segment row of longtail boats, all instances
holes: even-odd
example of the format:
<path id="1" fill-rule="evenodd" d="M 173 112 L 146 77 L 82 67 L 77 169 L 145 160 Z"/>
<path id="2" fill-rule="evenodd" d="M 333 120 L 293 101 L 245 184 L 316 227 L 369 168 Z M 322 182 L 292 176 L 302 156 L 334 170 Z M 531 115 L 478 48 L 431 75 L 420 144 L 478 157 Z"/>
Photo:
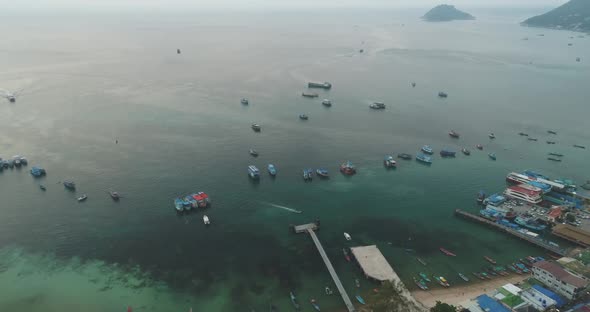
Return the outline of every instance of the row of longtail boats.
<path id="1" fill-rule="evenodd" d="M 489 280 L 498 276 L 506 276 L 510 274 L 510 272 L 521 275 L 530 273 L 530 269 L 535 262 L 545 260 L 541 257 L 535 257 L 529 256 L 504 266 L 498 265 L 496 261 L 488 256 L 483 256 L 484 259 L 492 265 L 482 267 L 481 271 L 472 273 L 473 276 L 480 280 Z M 434 282 L 445 288 L 452 286 L 444 276 L 431 275 L 433 276 L 431 278 L 427 273 L 419 272 L 418 277 L 413 277 L 413 280 L 417 287 L 422 290 L 428 290 L 430 287 L 430 283 Z M 458 275 L 464 282 L 468 282 L 471 280 L 467 276 L 459 272 Z M 427 267 L 427 263 L 423 259 L 416 257 L 417 261 L 423 265 Z M 453 256 L 446 253 L 444 255 Z"/>

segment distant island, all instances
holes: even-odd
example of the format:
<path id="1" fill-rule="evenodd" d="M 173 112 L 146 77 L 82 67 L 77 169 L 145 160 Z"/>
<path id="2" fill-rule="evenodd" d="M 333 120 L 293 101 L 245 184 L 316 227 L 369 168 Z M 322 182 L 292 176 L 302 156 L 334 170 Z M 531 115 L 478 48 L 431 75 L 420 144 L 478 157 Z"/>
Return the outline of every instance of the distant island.
<path id="1" fill-rule="evenodd" d="M 427 21 L 434 22 L 438 22 L 458 20 L 471 20 L 475 19 L 475 17 L 465 12 L 456 9 L 453 5 L 449 5 L 443 4 L 444 5 L 439 5 L 435 7 L 426 13 L 422 18 Z"/>
<path id="2" fill-rule="evenodd" d="M 584 32 L 590 32 L 590 1 L 586 0 L 571 0 L 565 4 L 544 14 L 530 18 L 521 23 L 524 26 L 539 27 L 560 29 Z"/>

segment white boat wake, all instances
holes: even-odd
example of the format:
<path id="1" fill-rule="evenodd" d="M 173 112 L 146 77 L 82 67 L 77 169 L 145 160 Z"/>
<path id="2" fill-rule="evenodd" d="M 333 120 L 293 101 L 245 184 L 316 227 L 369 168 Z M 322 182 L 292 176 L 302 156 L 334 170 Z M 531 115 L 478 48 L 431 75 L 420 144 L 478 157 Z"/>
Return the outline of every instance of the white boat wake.
<path id="1" fill-rule="evenodd" d="M 287 207 L 271 203 L 263 202 L 263 203 L 271 206 L 277 208 L 289 211 L 293 213 L 297 213 L 298 214 L 302 213 L 302 211 Z"/>

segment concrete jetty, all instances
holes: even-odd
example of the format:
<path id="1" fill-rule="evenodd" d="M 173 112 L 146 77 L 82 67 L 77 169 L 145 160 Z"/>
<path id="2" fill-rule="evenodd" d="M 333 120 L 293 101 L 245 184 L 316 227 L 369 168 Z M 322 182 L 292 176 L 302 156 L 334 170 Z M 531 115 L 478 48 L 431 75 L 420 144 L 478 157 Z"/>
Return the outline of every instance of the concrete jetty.
<path id="1" fill-rule="evenodd" d="M 308 233 L 311 237 L 331 276 L 346 306 L 349 312 L 355 312 L 356 310 L 344 288 L 341 282 L 324 249 L 315 232 L 315 230 L 319 229 L 319 221 L 314 223 L 304 224 L 305 225 L 292 226 L 293 231 L 296 233 Z"/>

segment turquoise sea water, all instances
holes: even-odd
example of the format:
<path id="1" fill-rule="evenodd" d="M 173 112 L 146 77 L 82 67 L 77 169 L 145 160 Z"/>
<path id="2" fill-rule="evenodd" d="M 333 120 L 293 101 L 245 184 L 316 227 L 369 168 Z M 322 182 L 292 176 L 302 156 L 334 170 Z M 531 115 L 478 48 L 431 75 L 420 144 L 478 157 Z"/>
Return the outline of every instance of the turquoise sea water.
<path id="1" fill-rule="evenodd" d="M 534 168 L 554 177 L 569 177 L 580 182 L 588 179 L 587 151 L 571 148 L 572 144 L 590 145 L 587 104 L 590 69 L 584 57 L 590 50 L 590 40 L 575 33 L 519 27 L 520 13 L 476 12 L 479 20 L 434 25 L 418 21 L 421 11 L 339 11 L 330 13 L 179 14 L 175 15 L 10 16 L 0 20 L 0 89 L 24 89 L 16 104 L 0 103 L 0 155 L 5 158 L 19 153 L 48 170 L 47 177 L 35 181 L 25 169 L 0 172 L 0 310 L 31 311 L 60 311 L 73 306 L 89 311 L 123 311 L 128 304 L 140 311 L 228 311 L 265 311 L 271 303 L 289 312 L 288 292 L 295 289 L 305 307 L 313 296 L 326 311 L 342 309 L 340 299 L 322 295 L 331 279 L 309 237 L 291 234 L 287 226 L 321 219 L 319 236 L 350 294 L 361 271 L 343 259 L 342 247 L 376 243 L 406 284 L 420 271 L 447 276 L 451 283 L 460 283 L 456 272 L 470 273 L 484 266 L 483 254 L 503 262 L 542 251 L 475 224 L 452 217 L 455 208 L 476 211 L 474 197 L 479 190 L 502 191 L 507 172 Z M 401 159 L 397 170 L 384 170 L 382 162 L 384 154 L 416 153 L 426 143 L 437 149 L 470 147 L 473 155 L 444 160 L 435 155 L 432 167 Z M 202 212 L 179 216 L 173 211 L 173 197 L 195 191 L 207 191 L 214 203 L 206 213 L 214 223 L 207 229 L 202 223 Z M 264 170 L 270 162 L 279 168 L 276 180 L 264 174 L 259 184 L 250 182 L 245 171 L 250 163 Z M 334 87 L 314 100 L 300 97 L 308 81 L 331 81 Z M 327 167 L 332 179 L 303 183 L 301 169 Z M 358 167 L 357 176 L 341 177 L 336 168 L 348 159 Z M 58 182 L 72 178 L 78 185 L 78 193 L 66 192 Z M 545 160 L 549 151 L 565 154 L 562 164 Z M 384 101 L 388 109 L 374 112 L 367 107 L 374 101 Z M 547 129 L 557 130 L 556 145 L 546 145 Z M 459 254 L 456 258 L 444 257 L 437 249 L 442 246 Z M 125 197 L 114 203 L 106 191 L 113 189 Z M 458 141 L 446 135 L 451 128 L 463 134 Z M 540 140 L 529 142 L 516 134 L 523 131 Z M 322 98 L 330 98 L 335 105 L 327 109 L 320 104 Z M 249 126 L 254 122 L 262 124 L 262 133 L 254 133 Z M 416 254 L 430 263 L 426 269 L 415 260 Z M 82 204 L 74 199 L 84 192 L 90 197 Z M 247 155 L 251 147 L 261 153 L 257 159 Z M 442 90 L 450 94 L 444 101 L 435 95 Z M 238 103 L 241 97 L 250 98 L 249 107 Z M 488 160 L 487 152 L 496 152 L 498 161 Z M 345 242 L 342 232 L 351 233 L 353 242 Z M 375 287 L 363 281 L 361 292 Z M 473 147 L 480 142 L 486 147 L 482 153 Z M 498 136 L 493 142 L 486 138 L 489 131 Z M 278 206 L 304 211 L 297 215 Z M 301 112 L 310 116 L 308 121 L 298 120 Z M 47 186 L 47 193 L 38 189 L 39 182 Z"/>

